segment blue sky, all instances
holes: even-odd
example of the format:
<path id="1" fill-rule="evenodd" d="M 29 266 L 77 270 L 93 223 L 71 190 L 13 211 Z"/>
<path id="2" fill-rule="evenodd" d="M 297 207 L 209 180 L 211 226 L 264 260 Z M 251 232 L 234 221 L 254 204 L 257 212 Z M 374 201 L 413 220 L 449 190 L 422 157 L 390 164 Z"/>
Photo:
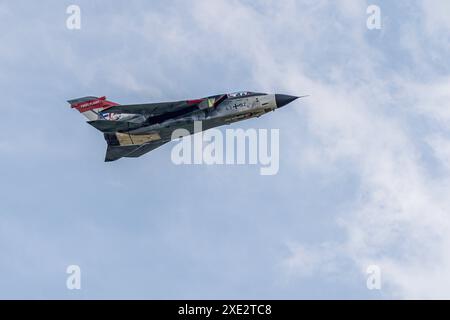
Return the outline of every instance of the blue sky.
<path id="1" fill-rule="evenodd" d="M 46 1 L 38 3 L 27 1 L 0 1 L 0 81 L 3 121 L 0 127 L 0 298 L 290 298 L 450 298 L 450 198 L 450 129 L 450 26 L 448 1 L 245 1 L 193 1 Z M 276 176 L 261 176 L 257 166 L 175 166 L 170 159 L 170 143 L 141 158 L 104 164 L 105 141 L 99 132 L 85 123 L 85 119 L 65 103 L 67 99 L 88 95 L 106 96 L 119 104 L 193 98 L 240 90 L 312 95 L 265 117 L 236 124 L 232 127 L 280 129 L 280 170 Z M 82 270 L 82 290 L 66 289 L 66 266 L 77 263 Z M 376 264 L 381 268 L 382 290 L 372 292 L 366 288 L 366 267 Z M 73 3 L 81 7 L 81 30 L 66 29 L 66 8 Z M 382 30 L 368 30 L 366 9 L 370 3 L 381 7 Z"/>

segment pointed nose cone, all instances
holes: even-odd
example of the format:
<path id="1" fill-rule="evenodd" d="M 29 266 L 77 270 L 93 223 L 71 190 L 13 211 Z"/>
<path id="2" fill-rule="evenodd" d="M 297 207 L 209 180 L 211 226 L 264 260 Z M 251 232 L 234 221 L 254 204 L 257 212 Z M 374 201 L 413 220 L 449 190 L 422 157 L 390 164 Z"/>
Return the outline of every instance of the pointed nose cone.
<path id="1" fill-rule="evenodd" d="M 280 94 L 275 94 L 275 98 L 277 107 L 279 108 L 284 106 L 299 98 L 300 97 L 295 96 Z"/>

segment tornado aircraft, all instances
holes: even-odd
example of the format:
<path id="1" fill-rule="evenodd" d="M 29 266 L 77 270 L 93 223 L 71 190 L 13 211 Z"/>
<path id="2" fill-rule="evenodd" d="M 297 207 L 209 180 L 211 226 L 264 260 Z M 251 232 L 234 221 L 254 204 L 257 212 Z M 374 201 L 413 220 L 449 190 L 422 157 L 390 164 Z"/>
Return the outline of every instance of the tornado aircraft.
<path id="1" fill-rule="evenodd" d="M 90 96 L 69 100 L 71 107 L 79 111 L 88 119 L 88 123 L 103 133 L 107 144 L 107 149 L 105 158 L 106 162 L 118 160 L 123 157 L 139 157 L 178 137 L 172 137 L 172 133 L 177 129 L 186 129 L 190 134 L 194 133 L 194 123 L 198 121 L 202 122 L 202 131 L 215 127 L 259 116 L 282 107 L 301 97 L 281 94 L 270 94 L 245 91 L 241 92 L 216 95 L 198 99 L 166 102 L 122 105 L 109 101 L 104 97 L 96 97 Z"/>

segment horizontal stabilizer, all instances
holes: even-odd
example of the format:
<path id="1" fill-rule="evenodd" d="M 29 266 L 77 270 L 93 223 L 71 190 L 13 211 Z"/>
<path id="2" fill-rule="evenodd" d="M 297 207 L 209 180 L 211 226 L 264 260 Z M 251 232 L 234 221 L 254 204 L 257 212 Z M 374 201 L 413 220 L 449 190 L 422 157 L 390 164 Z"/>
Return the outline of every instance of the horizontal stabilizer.
<path id="1" fill-rule="evenodd" d="M 96 120 L 92 121 L 88 121 L 88 123 L 97 129 L 104 133 L 112 133 L 122 131 L 127 131 L 139 127 L 139 124 L 134 123 L 125 121 L 120 121 L 100 120 Z"/>
<path id="2" fill-rule="evenodd" d="M 105 162 L 108 162 L 117 160 L 127 155 L 140 148 L 141 147 L 140 145 L 120 146 L 112 146 L 108 145 L 106 154 L 105 158 Z"/>
<path id="3" fill-rule="evenodd" d="M 106 154 L 105 158 L 105 162 L 109 162 L 117 160 L 123 157 L 139 157 L 146 153 L 151 151 L 168 142 L 169 141 L 160 141 L 138 145 L 120 146 L 116 146 L 108 145 Z"/>

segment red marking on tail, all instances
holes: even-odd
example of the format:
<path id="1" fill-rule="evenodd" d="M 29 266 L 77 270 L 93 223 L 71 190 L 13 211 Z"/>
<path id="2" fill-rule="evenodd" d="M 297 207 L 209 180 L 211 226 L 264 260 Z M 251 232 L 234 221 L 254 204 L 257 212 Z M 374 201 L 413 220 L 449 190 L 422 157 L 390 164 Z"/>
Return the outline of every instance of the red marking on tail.
<path id="1" fill-rule="evenodd" d="M 106 96 L 104 96 L 99 98 L 87 101 L 85 101 L 78 103 L 72 104 L 71 107 L 76 109 L 81 113 L 95 109 L 104 108 L 102 109 L 110 108 L 110 107 L 118 105 L 119 104 L 106 100 Z"/>

